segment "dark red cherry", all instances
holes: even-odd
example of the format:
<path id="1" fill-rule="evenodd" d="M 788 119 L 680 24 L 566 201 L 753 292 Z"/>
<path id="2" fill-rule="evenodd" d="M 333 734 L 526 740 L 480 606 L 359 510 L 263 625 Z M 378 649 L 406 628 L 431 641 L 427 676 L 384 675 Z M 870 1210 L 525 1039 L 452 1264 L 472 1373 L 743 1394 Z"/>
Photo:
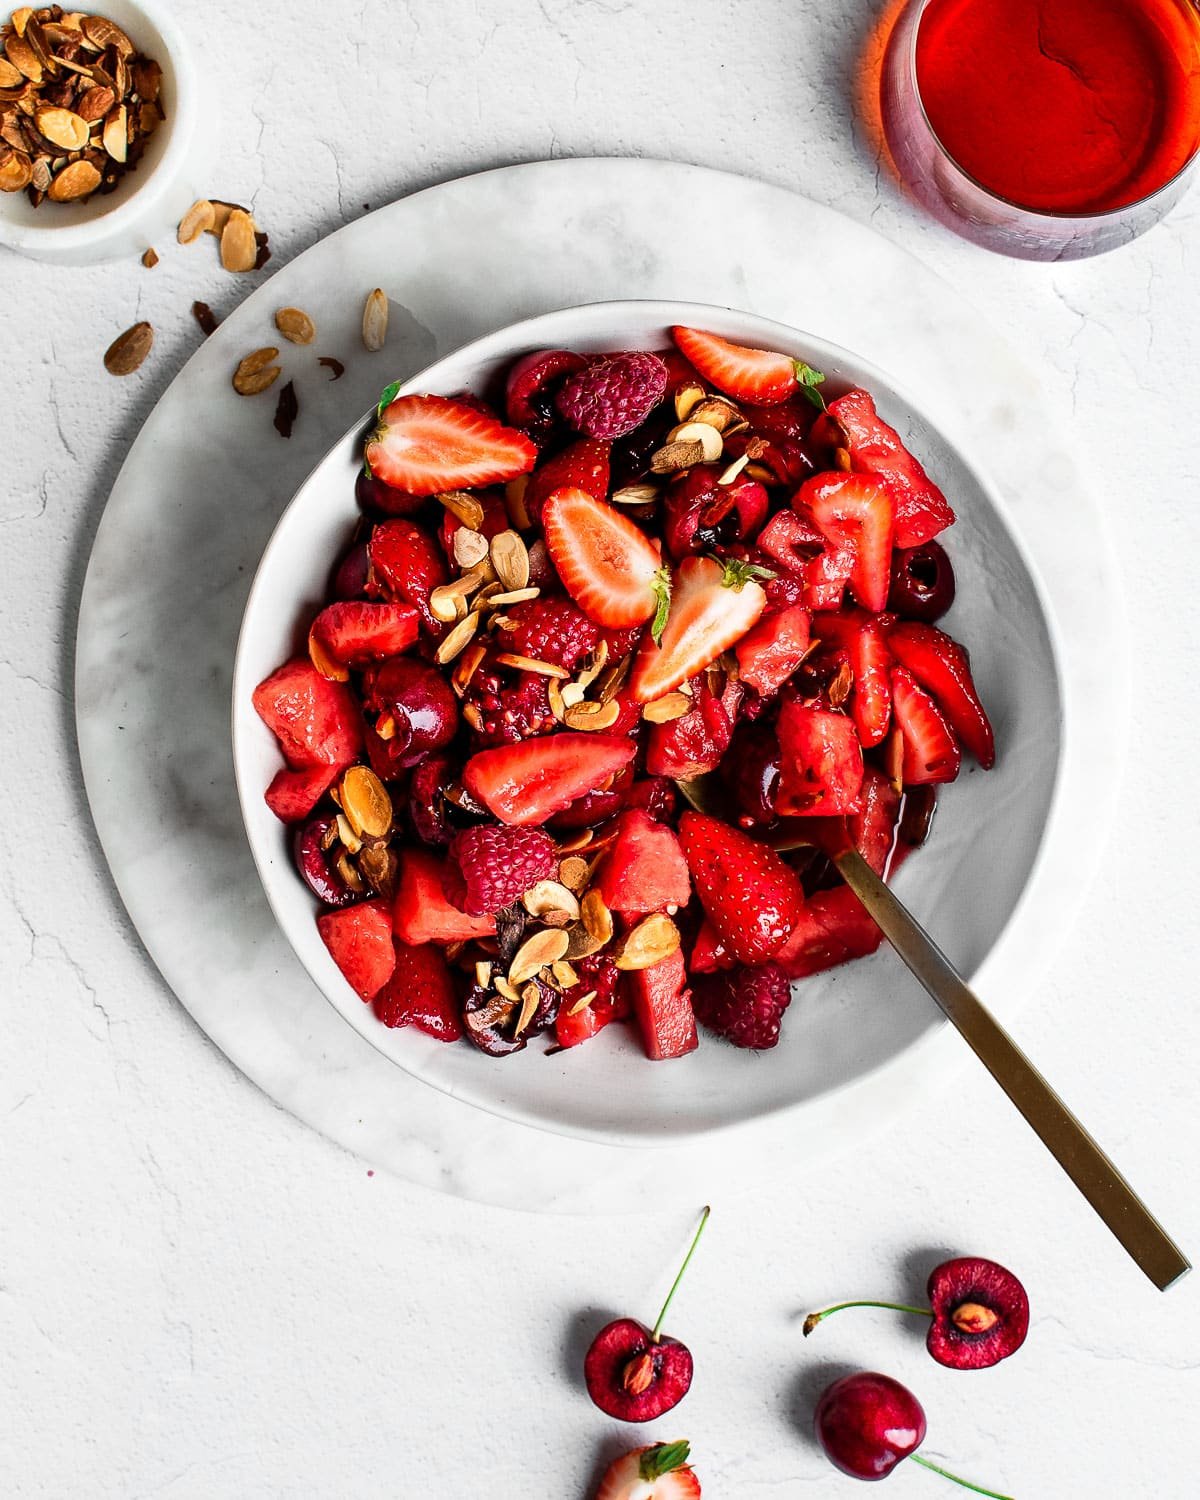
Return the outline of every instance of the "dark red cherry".
<path id="1" fill-rule="evenodd" d="M 360 508 L 367 512 L 382 512 L 386 514 L 408 516 L 416 513 L 426 504 L 426 499 L 392 487 L 364 470 L 359 475 L 356 482 L 356 498 Z"/>
<path id="2" fill-rule="evenodd" d="M 860 1372 L 836 1381 L 823 1392 L 815 1410 L 814 1427 L 818 1442 L 834 1466 L 851 1477 L 867 1480 L 882 1480 L 920 1445 L 928 1430 L 924 1411 L 914 1394 L 892 1377 L 873 1372 Z"/>
<path id="3" fill-rule="evenodd" d="M 383 754 L 388 765 L 398 768 L 414 765 L 428 753 L 441 748 L 452 739 L 458 724 L 457 700 L 445 677 L 439 670 L 411 657 L 392 657 L 367 669 L 363 681 L 363 706 L 375 720 L 375 730 L 385 747 Z"/>
<path id="4" fill-rule="evenodd" d="M 318 898 L 330 907 L 342 907 L 361 899 L 361 893 L 351 889 L 338 873 L 327 848 L 335 822 L 333 816 L 316 817 L 298 828 L 294 842 L 294 858 L 302 878 Z M 332 848 L 340 850 L 340 846 L 333 839 Z"/>
<path id="5" fill-rule="evenodd" d="M 949 558 L 942 547 L 934 540 L 917 547 L 897 550 L 893 555 L 888 609 L 908 618 L 929 622 L 936 621 L 949 610 L 955 598 L 955 577 Z"/>
<path id="6" fill-rule="evenodd" d="M 733 795 L 743 825 L 769 823 L 776 817 L 775 804 L 781 771 L 781 756 L 777 733 L 773 725 L 754 724 L 738 728 L 722 768 Z"/>
<path id="7" fill-rule="evenodd" d="M 994 1261 L 970 1257 L 950 1260 L 936 1267 L 930 1275 L 927 1288 L 933 1314 L 927 1338 L 928 1352 L 941 1364 L 962 1370 L 988 1368 L 1016 1352 L 1025 1340 L 1029 1322 L 1029 1299 L 1021 1283 L 1013 1274 Z"/>
<path id="8" fill-rule="evenodd" d="M 366 542 L 355 542 L 341 558 L 334 571 L 330 588 L 331 599 L 342 601 L 366 598 L 369 570 L 369 559 Z"/>
<path id="9" fill-rule="evenodd" d="M 629 1422 L 652 1421 L 677 1405 L 687 1393 L 693 1378 L 694 1360 L 686 1345 L 668 1336 L 653 1337 L 651 1331 L 635 1320 L 624 1318 L 609 1323 L 596 1335 L 585 1357 L 585 1379 L 592 1401 L 609 1416 Z"/>

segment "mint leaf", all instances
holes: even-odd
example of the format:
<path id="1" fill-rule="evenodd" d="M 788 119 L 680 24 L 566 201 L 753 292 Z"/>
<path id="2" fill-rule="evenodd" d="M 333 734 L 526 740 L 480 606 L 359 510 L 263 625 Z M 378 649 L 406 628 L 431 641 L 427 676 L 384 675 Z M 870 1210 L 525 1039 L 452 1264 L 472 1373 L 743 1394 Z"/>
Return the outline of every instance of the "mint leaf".
<path id="1" fill-rule="evenodd" d="M 672 585 L 670 570 L 664 566 L 656 572 L 652 587 L 657 603 L 656 611 L 651 628 L 651 635 L 656 645 L 661 645 L 661 638 L 668 622 L 671 607 Z"/>
<path id="2" fill-rule="evenodd" d="M 828 408 L 822 393 L 818 388 L 826 379 L 825 375 L 802 361 L 795 361 L 796 378 L 806 399 L 821 412 Z"/>
<path id="3" fill-rule="evenodd" d="M 652 1481 L 682 1467 L 687 1463 L 690 1452 L 690 1444 L 686 1439 L 672 1443 L 657 1445 L 648 1449 L 642 1454 L 639 1464 L 639 1477 L 645 1481 Z"/>
<path id="4" fill-rule="evenodd" d="M 387 386 L 382 392 L 377 405 L 377 413 L 382 417 L 383 412 L 397 396 L 402 382 L 394 381 Z"/>

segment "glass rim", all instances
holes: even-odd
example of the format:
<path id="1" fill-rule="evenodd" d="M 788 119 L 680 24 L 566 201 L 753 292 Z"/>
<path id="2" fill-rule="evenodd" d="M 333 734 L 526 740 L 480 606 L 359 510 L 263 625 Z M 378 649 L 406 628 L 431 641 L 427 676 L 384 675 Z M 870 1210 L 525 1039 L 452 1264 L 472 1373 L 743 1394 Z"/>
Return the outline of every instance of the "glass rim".
<path id="1" fill-rule="evenodd" d="M 1176 187 L 1200 159 L 1200 133 L 1186 161 L 1164 182 L 1152 191 L 1117 207 L 1086 213 L 1072 213 L 1038 208 L 1023 204 L 988 187 L 965 168 L 946 146 L 928 116 L 921 91 L 916 63 L 917 41 L 923 14 L 933 0 L 918 0 L 913 9 L 913 23 L 907 44 L 907 61 L 913 94 L 930 137 L 942 159 L 964 179 L 991 201 L 1036 219 L 1080 226 L 1109 223 L 1136 210 L 1142 210 Z M 1198 49 L 1200 49 L 1200 11 L 1197 0 L 1174 0 L 1180 7 L 1191 15 L 1197 29 Z"/>

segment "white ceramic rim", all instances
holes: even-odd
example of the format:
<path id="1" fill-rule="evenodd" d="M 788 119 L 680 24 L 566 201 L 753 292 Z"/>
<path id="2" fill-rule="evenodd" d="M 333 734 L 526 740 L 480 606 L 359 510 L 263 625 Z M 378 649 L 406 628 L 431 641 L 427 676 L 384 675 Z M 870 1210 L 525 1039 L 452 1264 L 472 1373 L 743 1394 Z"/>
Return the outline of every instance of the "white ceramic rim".
<path id="1" fill-rule="evenodd" d="M 715 315 L 735 315 L 749 331 L 745 336 L 766 347 L 804 350 L 833 366 L 842 357 L 869 379 L 887 387 L 947 441 L 1003 522 L 1007 535 L 1028 574 L 1046 628 L 1060 714 L 1060 741 L 1046 815 L 1021 893 L 982 962 L 966 979 L 983 988 L 1014 945 L 1016 929 L 1035 888 L 1058 820 L 1069 723 L 1061 638 L 1055 615 L 1039 570 L 1000 491 L 944 420 L 934 418 L 903 384 L 871 362 L 830 341 L 779 322 L 727 306 L 660 299 L 625 299 L 575 305 L 518 321 L 462 345 L 402 382 L 401 393 L 438 388 L 441 368 L 469 359 L 477 365 L 496 359 L 515 347 L 561 347 L 554 331 L 559 323 L 571 320 L 616 321 L 629 309 L 644 314 L 653 308 L 665 331 L 672 324 L 703 326 Z M 257 611 L 268 561 L 305 492 L 329 457 L 370 421 L 369 409 L 322 456 L 285 507 L 260 557 L 243 614 L 234 661 L 231 710 L 234 774 L 247 840 L 266 898 L 285 938 L 312 981 L 342 1018 L 398 1068 L 439 1092 L 495 1116 L 553 1134 L 612 1145 L 647 1149 L 738 1129 L 776 1115 L 829 1106 L 836 1099 L 914 1063 L 946 1030 L 946 1021 L 936 1016 L 928 1029 L 888 1059 L 803 1101 L 765 1106 L 736 1120 L 670 1128 L 660 1122 L 653 1131 L 575 1125 L 523 1109 L 518 1101 L 501 1104 L 460 1087 L 451 1090 L 416 1066 L 400 1060 L 381 1045 L 384 1029 L 343 978 L 336 997 L 305 960 L 292 935 L 292 915 L 277 897 L 283 882 L 251 833 L 250 800 L 257 806 L 266 788 L 248 785 L 242 724 L 249 724 L 250 698 L 258 678 L 247 659 L 248 623 Z M 576 324 L 570 330 L 575 337 L 597 331 Z M 293 883 L 298 879 L 289 864 L 282 877 Z"/>
<path id="2" fill-rule="evenodd" d="M 141 219 L 167 193 L 187 156 L 198 125 L 200 92 L 190 50 L 184 36 L 169 11 L 145 0 L 122 0 L 128 9 L 141 15 L 161 35 L 174 72 L 175 103 L 159 129 L 166 134 L 166 144 L 158 160 L 143 174 L 140 166 L 133 187 L 127 197 L 106 212 L 87 219 L 69 220 L 61 214 L 44 224 L 17 223 L 0 213 L 0 243 L 19 253 L 35 258 L 42 254 L 65 257 L 99 247 Z"/>

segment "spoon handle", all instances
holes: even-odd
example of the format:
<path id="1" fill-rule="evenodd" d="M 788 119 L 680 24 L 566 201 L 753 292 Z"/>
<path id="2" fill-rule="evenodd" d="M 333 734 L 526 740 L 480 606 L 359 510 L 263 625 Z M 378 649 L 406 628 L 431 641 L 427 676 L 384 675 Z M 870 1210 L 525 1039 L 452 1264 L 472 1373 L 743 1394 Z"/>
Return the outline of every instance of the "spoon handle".
<path id="1" fill-rule="evenodd" d="M 848 848 L 835 857 L 839 871 L 901 958 L 943 1011 L 1127 1252 L 1155 1285 L 1164 1291 L 1190 1269 L 1190 1264 L 1103 1150 L 968 986 L 936 944 L 857 851 Z"/>

